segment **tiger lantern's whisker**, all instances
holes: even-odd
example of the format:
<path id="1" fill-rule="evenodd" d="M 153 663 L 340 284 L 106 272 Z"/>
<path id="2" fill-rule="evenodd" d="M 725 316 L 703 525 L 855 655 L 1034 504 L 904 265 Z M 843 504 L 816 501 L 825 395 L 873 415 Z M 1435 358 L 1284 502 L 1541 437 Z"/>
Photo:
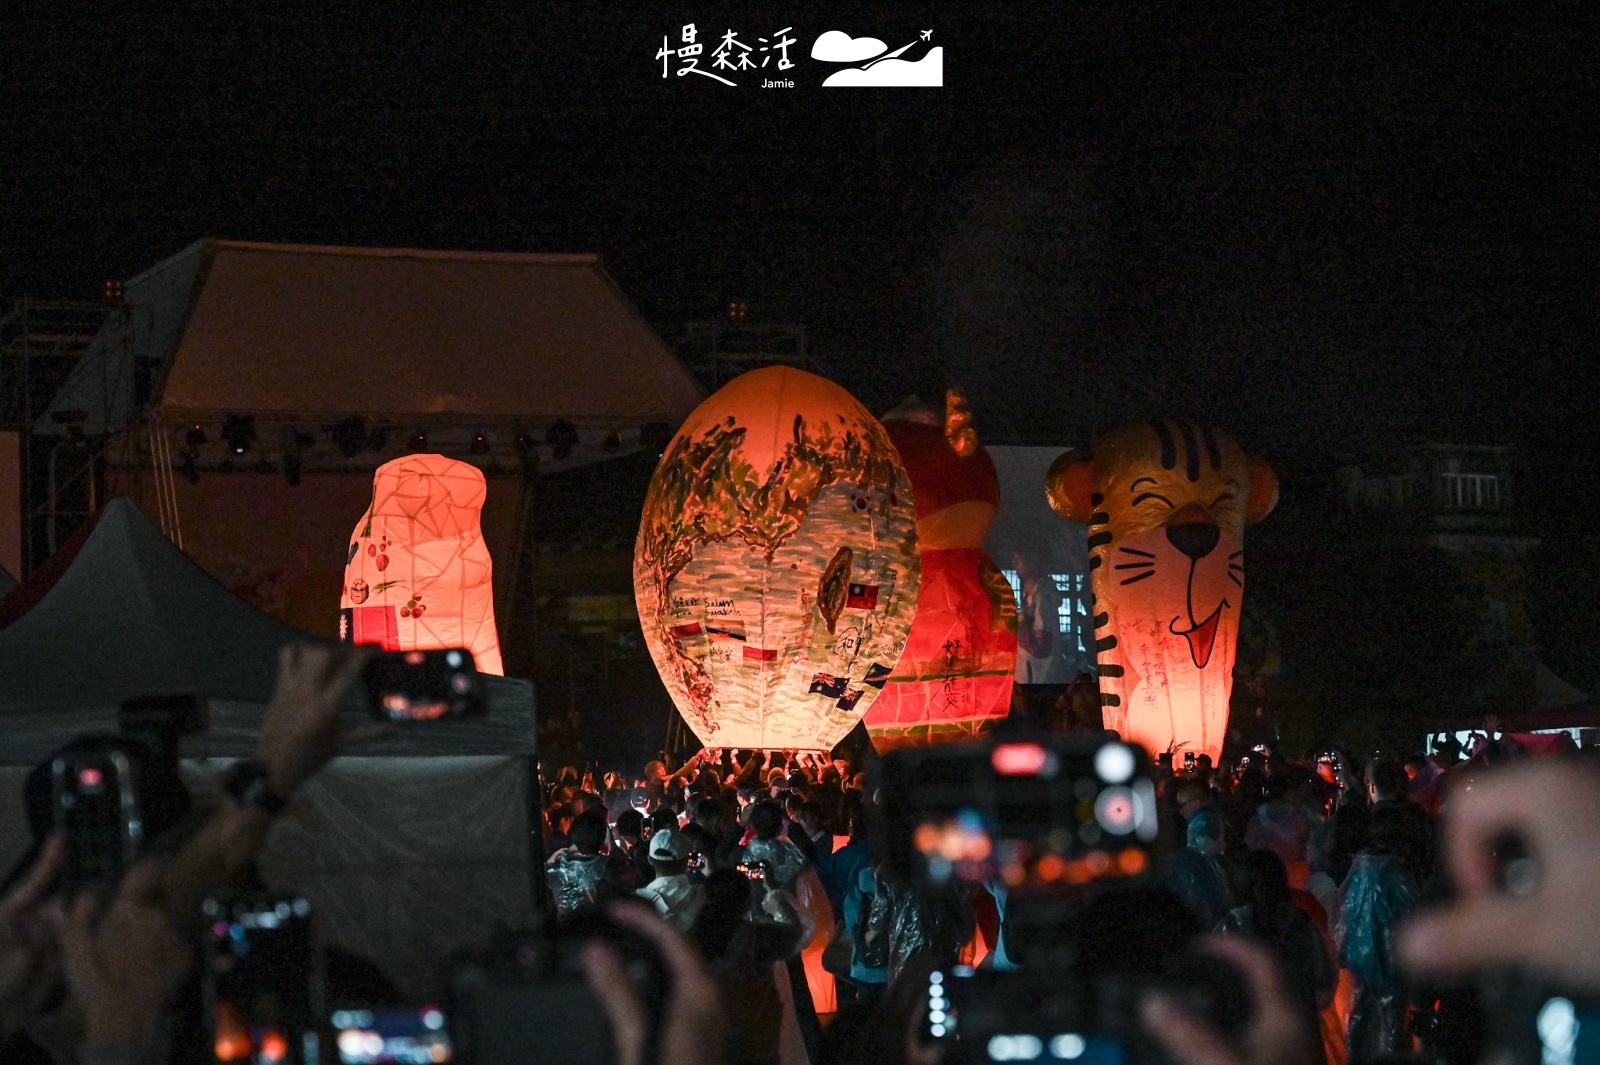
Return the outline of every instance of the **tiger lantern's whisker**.
<path id="1" fill-rule="evenodd" d="M 1150 569 L 1130 577 L 1121 581 L 1120 585 L 1128 585 L 1145 579 L 1149 577 L 1154 576 L 1156 571 L 1154 569 Z"/>
<path id="2" fill-rule="evenodd" d="M 1228 577 L 1237 585 L 1242 588 L 1243 586 L 1242 582 L 1237 575 L 1229 571 Z"/>
<path id="3" fill-rule="evenodd" d="M 1156 555 L 1152 553 L 1128 547 L 1119 547 L 1118 550 L 1124 553 L 1150 559 L 1155 559 Z"/>
<path id="4" fill-rule="evenodd" d="M 1154 567 L 1155 562 L 1136 562 L 1134 563 L 1126 563 L 1116 564 L 1113 568 L 1118 570 L 1131 569 L 1142 569 Z"/>

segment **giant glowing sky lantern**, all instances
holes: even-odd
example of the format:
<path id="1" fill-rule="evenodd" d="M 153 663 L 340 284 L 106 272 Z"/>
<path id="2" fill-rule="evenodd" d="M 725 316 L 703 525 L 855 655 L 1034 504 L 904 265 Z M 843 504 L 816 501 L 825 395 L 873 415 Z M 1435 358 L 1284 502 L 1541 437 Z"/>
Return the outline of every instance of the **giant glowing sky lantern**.
<path id="1" fill-rule="evenodd" d="M 827 750 L 845 736 L 878 697 L 906 642 L 918 601 L 917 532 L 910 482 L 884 427 L 846 391 L 826 379 L 788 367 L 771 367 L 743 373 L 701 404 L 672 439 L 650 483 L 635 551 L 635 588 L 644 636 L 666 686 L 685 720 L 703 743 L 714 748 Z"/>
<path id="2" fill-rule="evenodd" d="M 996 467 L 971 426 L 970 408 L 959 392 L 951 390 L 942 413 L 910 401 L 885 416 L 884 424 L 906 467 L 915 495 L 921 576 L 917 613 L 905 650 L 883 690 L 864 718 L 875 747 L 882 752 L 901 746 L 958 740 L 978 735 L 1009 712 L 1017 652 L 1016 609 L 1010 585 L 982 546 L 1000 501 Z"/>
<path id="3" fill-rule="evenodd" d="M 1066 452 L 1051 467 L 1046 484 L 1050 504 L 1064 518 L 1088 525 L 1097 656 L 1105 726 L 1156 754 L 1169 751 L 1219 756 L 1225 738 L 1244 578 L 1243 536 L 1246 526 L 1264 519 L 1278 501 L 1278 480 L 1267 464 L 1245 454 L 1230 436 L 1216 428 L 1174 419 L 1160 419 L 1115 430 L 1096 440 L 1092 453 Z"/>
<path id="4" fill-rule="evenodd" d="M 480 672 L 504 673 L 494 618 L 491 557 L 481 534 L 480 515 L 487 491 L 483 474 L 473 465 L 435 454 L 413 454 L 388 462 L 375 471 L 372 504 L 355 528 L 349 544 L 341 603 L 340 632 L 345 642 L 377 645 L 389 650 L 469 649 Z"/>

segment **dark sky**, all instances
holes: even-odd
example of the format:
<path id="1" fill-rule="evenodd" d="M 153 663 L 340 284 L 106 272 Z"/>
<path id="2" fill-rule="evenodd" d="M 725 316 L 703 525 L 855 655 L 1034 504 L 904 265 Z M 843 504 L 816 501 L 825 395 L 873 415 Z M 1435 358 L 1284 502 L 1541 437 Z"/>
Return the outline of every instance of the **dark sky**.
<path id="1" fill-rule="evenodd" d="M 1115 4 L 562 4 L 360 5 L 358 14 L 263 13 L 151 18 L 126 5 L 114 20 L 72 25 L 49 15 L 0 14 L 0 146 L 0 295 L 93 296 L 104 277 L 128 277 L 200 236 L 293 242 L 597 253 L 665 337 L 733 297 L 748 300 L 757 316 L 802 320 L 827 371 L 879 410 L 909 393 L 966 383 L 990 440 L 1069 441 L 1122 419 L 1171 410 L 1233 425 L 1249 445 L 1292 464 L 1410 434 L 1514 439 L 1531 451 L 1593 448 L 1600 234 L 1600 56 L 1593 20 L 1579 3 L 1505 16 L 1454 3 L 1434 10 L 1294 20 L 1256 5 Z M 748 40 L 790 24 L 799 40 L 795 90 L 729 89 L 698 77 L 662 79 L 655 51 L 686 20 L 712 41 L 730 26 Z M 930 27 L 947 52 L 944 89 L 823 90 L 808 45 L 827 28 L 899 43 Z"/>

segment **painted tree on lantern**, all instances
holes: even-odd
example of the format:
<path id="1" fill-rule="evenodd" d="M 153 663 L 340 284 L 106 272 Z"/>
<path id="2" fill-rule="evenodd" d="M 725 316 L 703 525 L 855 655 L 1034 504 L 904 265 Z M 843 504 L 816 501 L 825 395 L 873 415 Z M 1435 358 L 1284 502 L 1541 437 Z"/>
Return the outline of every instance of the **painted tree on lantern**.
<path id="1" fill-rule="evenodd" d="M 1236 442 L 1222 430 L 1175 419 L 1123 427 L 1096 439 L 1092 455 L 1068 451 L 1051 466 L 1046 487 L 1050 504 L 1061 516 L 1089 526 L 1097 658 L 1106 727 L 1158 754 L 1164 751 L 1204 753 L 1217 760 L 1225 740 L 1240 606 L 1244 590 L 1244 529 L 1268 516 L 1278 498 L 1277 478 L 1266 463 L 1245 455 Z"/>

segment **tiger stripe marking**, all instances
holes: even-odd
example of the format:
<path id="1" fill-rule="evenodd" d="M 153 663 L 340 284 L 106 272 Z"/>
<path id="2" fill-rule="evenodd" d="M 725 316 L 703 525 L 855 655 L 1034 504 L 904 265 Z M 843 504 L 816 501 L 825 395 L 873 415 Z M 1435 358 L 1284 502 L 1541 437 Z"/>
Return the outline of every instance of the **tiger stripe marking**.
<path id="1" fill-rule="evenodd" d="M 1200 476 L 1200 459 L 1197 440 L 1194 428 L 1188 421 L 1181 420 L 1177 423 L 1183 435 L 1186 454 L 1186 472 L 1188 479 L 1192 482 L 1198 481 Z"/>
<path id="2" fill-rule="evenodd" d="M 1089 536 L 1087 541 L 1089 549 L 1091 550 L 1109 543 L 1113 537 L 1111 531 L 1102 531 Z"/>
<path id="3" fill-rule="evenodd" d="M 1114 635 L 1097 639 L 1095 647 L 1097 653 L 1108 651 L 1118 647 L 1118 638 Z"/>
<path id="4" fill-rule="evenodd" d="M 1093 627 L 1097 629 L 1105 626 L 1109 620 L 1109 613 L 1103 612 L 1095 615 L 1093 619 Z"/>
<path id="5" fill-rule="evenodd" d="M 1121 706 L 1121 696 L 1112 693 L 1102 693 L 1100 696 L 1101 706 Z"/>
<path id="6" fill-rule="evenodd" d="M 1123 666 L 1119 664 L 1106 664 L 1099 666 L 1099 673 L 1102 677 L 1115 679 L 1122 678 L 1125 674 L 1125 670 Z"/>

